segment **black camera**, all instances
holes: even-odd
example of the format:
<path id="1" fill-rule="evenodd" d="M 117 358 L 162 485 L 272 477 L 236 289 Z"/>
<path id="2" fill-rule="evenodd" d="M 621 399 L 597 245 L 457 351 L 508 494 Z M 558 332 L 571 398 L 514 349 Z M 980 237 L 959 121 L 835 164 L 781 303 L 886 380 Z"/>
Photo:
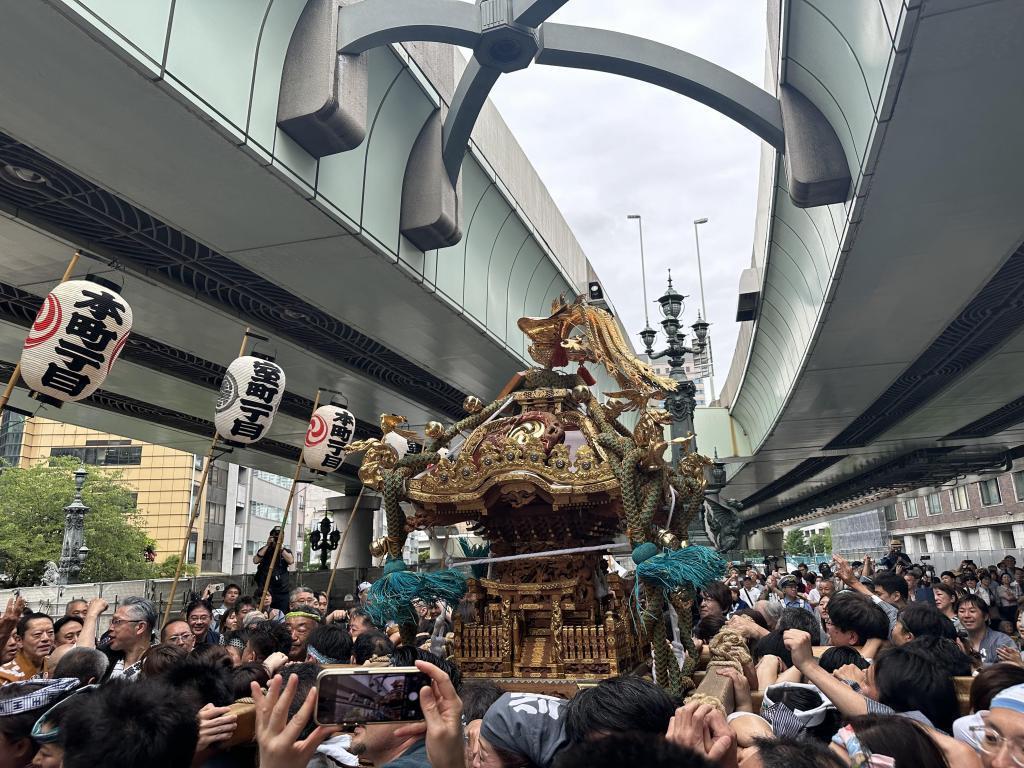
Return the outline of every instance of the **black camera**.
<path id="1" fill-rule="evenodd" d="M 827 579 L 831 579 L 833 576 L 833 570 L 829 564 L 825 562 L 821 562 L 818 567 L 819 572 L 823 578 Z"/>

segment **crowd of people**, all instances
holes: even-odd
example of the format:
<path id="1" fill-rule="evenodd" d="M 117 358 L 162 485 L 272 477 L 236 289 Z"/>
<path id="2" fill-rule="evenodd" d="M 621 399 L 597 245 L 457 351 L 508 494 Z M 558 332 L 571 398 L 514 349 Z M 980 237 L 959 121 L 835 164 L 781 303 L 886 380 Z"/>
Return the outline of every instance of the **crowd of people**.
<path id="1" fill-rule="evenodd" d="M 914 565 L 896 541 L 884 558 L 851 562 L 838 556 L 815 572 L 803 564 L 792 571 L 739 566 L 695 596 L 692 607 L 698 653 L 723 633 L 743 639 L 750 662 L 714 665 L 705 674 L 725 678 L 731 689 L 728 709 L 702 695 L 677 700 L 653 681 L 650 666 L 582 687 L 571 699 L 503 690 L 502 681 L 463 680 L 442 639 L 451 630 L 445 607 L 420 605 L 420 635 L 406 644 L 395 626 L 375 627 L 365 608 L 368 583 L 333 607 L 327 595 L 299 586 L 284 595 L 278 589 L 262 607 L 236 584 L 192 596 L 182 612 L 161 625 L 155 605 L 144 597 L 122 597 L 113 608 L 101 598 L 71 601 L 60 618 L 28 610 L 18 597 L 10 600 L 0 622 L 0 768 L 118 765 L 295 768 L 369 764 L 383 768 L 590 768 L 607 765 L 794 768 L 847 766 L 947 768 L 1024 766 L 1024 680 L 1019 602 L 1024 573 L 1010 556 L 990 568 L 964 561 L 956 572 L 935 573 L 926 566 Z M 430 681 L 418 694 L 423 720 L 359 724 L 349 730 L 314 722 L 317 674 L 328 665 L 418 667 Z"/>

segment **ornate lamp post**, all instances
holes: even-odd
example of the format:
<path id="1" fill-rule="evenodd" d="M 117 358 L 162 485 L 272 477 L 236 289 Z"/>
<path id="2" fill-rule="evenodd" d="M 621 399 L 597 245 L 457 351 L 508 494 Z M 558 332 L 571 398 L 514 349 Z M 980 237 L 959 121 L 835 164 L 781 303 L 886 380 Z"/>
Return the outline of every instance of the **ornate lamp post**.
<path id="1" fill-rule="evenodd" d="M 65 526 L 60 560 L 58 566 L 58 583 L 63 585 L 77 581 L 86 560 L 89 554 L 89 550 L 84 541 L 84 518 L 90 509 L 82 502 L 81 494 L 87 474 L 85 467 L 81 465 L 74 474 L 75 494 L 71 503 L 65 507 Z"/>
<path id="2" fill-rule="evenodd" d="M 671 431 L 672 438 L 684 437 L 694 432 L 693 422 L 696 388 L 695 384 L 686 377 L 684 366 L 686 354 L 699 353 L 703 350 L 708 324 L 700 318 L 692 327 L 695 339 L 692 348 L 686 346 L 685 331 L 681 331 L 680 317 L 685 307 L 685 297 L 673 288 L 670 269 L 668 275 L 668 286 L 665 293 L 657 299 L 664 319 L 661 323 L 667 342 L 667 347 L 659 352 L 652 350 L 657 333 L 648 326 L 640 334 L 646 353 L 651 360 L 667 357 L 670 365 L 670 377 L 678 382 L 678 388 L 666 398 L 665 405 L 673 420 Z M 680 447 L 677 443 L 672 447 L 674 464 L 680 457 Z M 690 449 L 695 450 L 696 446 L 691 442 Z"/>
<path id="3" fill-rule="evenodd" d="M 321 569 L 327 569 L 330 553 L 337 549 L 339 545 L 341 534 L 334 526 L 332 519 L 325 514 L 318 526 L 319 530 L 312 531 L 309 535 L 310 546 L 313 551 L 320 551 Z"/>

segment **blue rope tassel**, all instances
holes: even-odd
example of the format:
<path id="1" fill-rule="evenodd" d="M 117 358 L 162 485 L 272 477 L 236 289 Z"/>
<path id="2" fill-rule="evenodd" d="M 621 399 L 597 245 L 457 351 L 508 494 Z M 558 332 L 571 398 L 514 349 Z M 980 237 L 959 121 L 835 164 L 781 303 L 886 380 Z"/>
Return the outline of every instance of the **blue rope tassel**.
<path id="1" fill-rule="evenodd" d="M 454 569 L 432 573 L 418 574 L 411 572 L 401 559 L 391 559 L 385 564 L 383 576 L 372 585 L 369 591 L 366 609 L 374 624 L 383 628 L 390 620 L 399 623 L 416 622 L 418 617 L 412 603 L 415 598 L 430 604 L 440 600 L 455 608 L 466 593 L 467 585 L 464 575 Z"/>
<path id="2" fill-rule="evenodd" d="M 667 550 L 657 555 L 657 547 L 649 541 L 636 547 L 633 552 L 633 559 L 636 564 L 636 577 L 633 590 L 633 604 L 640 606 L 640 586 L 642 581 L 661 589 L 666 596 L 687 583 L 697 592 L 723 575 L 726 571 L 727 563 L 713 548 L 695 545 L 677 550 Z"/>

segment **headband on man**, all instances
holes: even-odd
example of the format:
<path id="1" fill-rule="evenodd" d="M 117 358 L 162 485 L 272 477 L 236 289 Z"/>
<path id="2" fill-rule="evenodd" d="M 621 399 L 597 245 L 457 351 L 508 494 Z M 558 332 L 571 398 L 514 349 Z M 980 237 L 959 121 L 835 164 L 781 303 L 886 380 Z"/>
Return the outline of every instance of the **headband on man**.
<path id="1" fill-rule="evenodd" d="M 20 714 L 47 706 L 82 683 L 76 678 L 59 678 L 51 680 L 44 680 L 34 679 L 8 683 L 4 688 L 5 698 L 0 701 L 0 716 L 8 716 Z"/>

